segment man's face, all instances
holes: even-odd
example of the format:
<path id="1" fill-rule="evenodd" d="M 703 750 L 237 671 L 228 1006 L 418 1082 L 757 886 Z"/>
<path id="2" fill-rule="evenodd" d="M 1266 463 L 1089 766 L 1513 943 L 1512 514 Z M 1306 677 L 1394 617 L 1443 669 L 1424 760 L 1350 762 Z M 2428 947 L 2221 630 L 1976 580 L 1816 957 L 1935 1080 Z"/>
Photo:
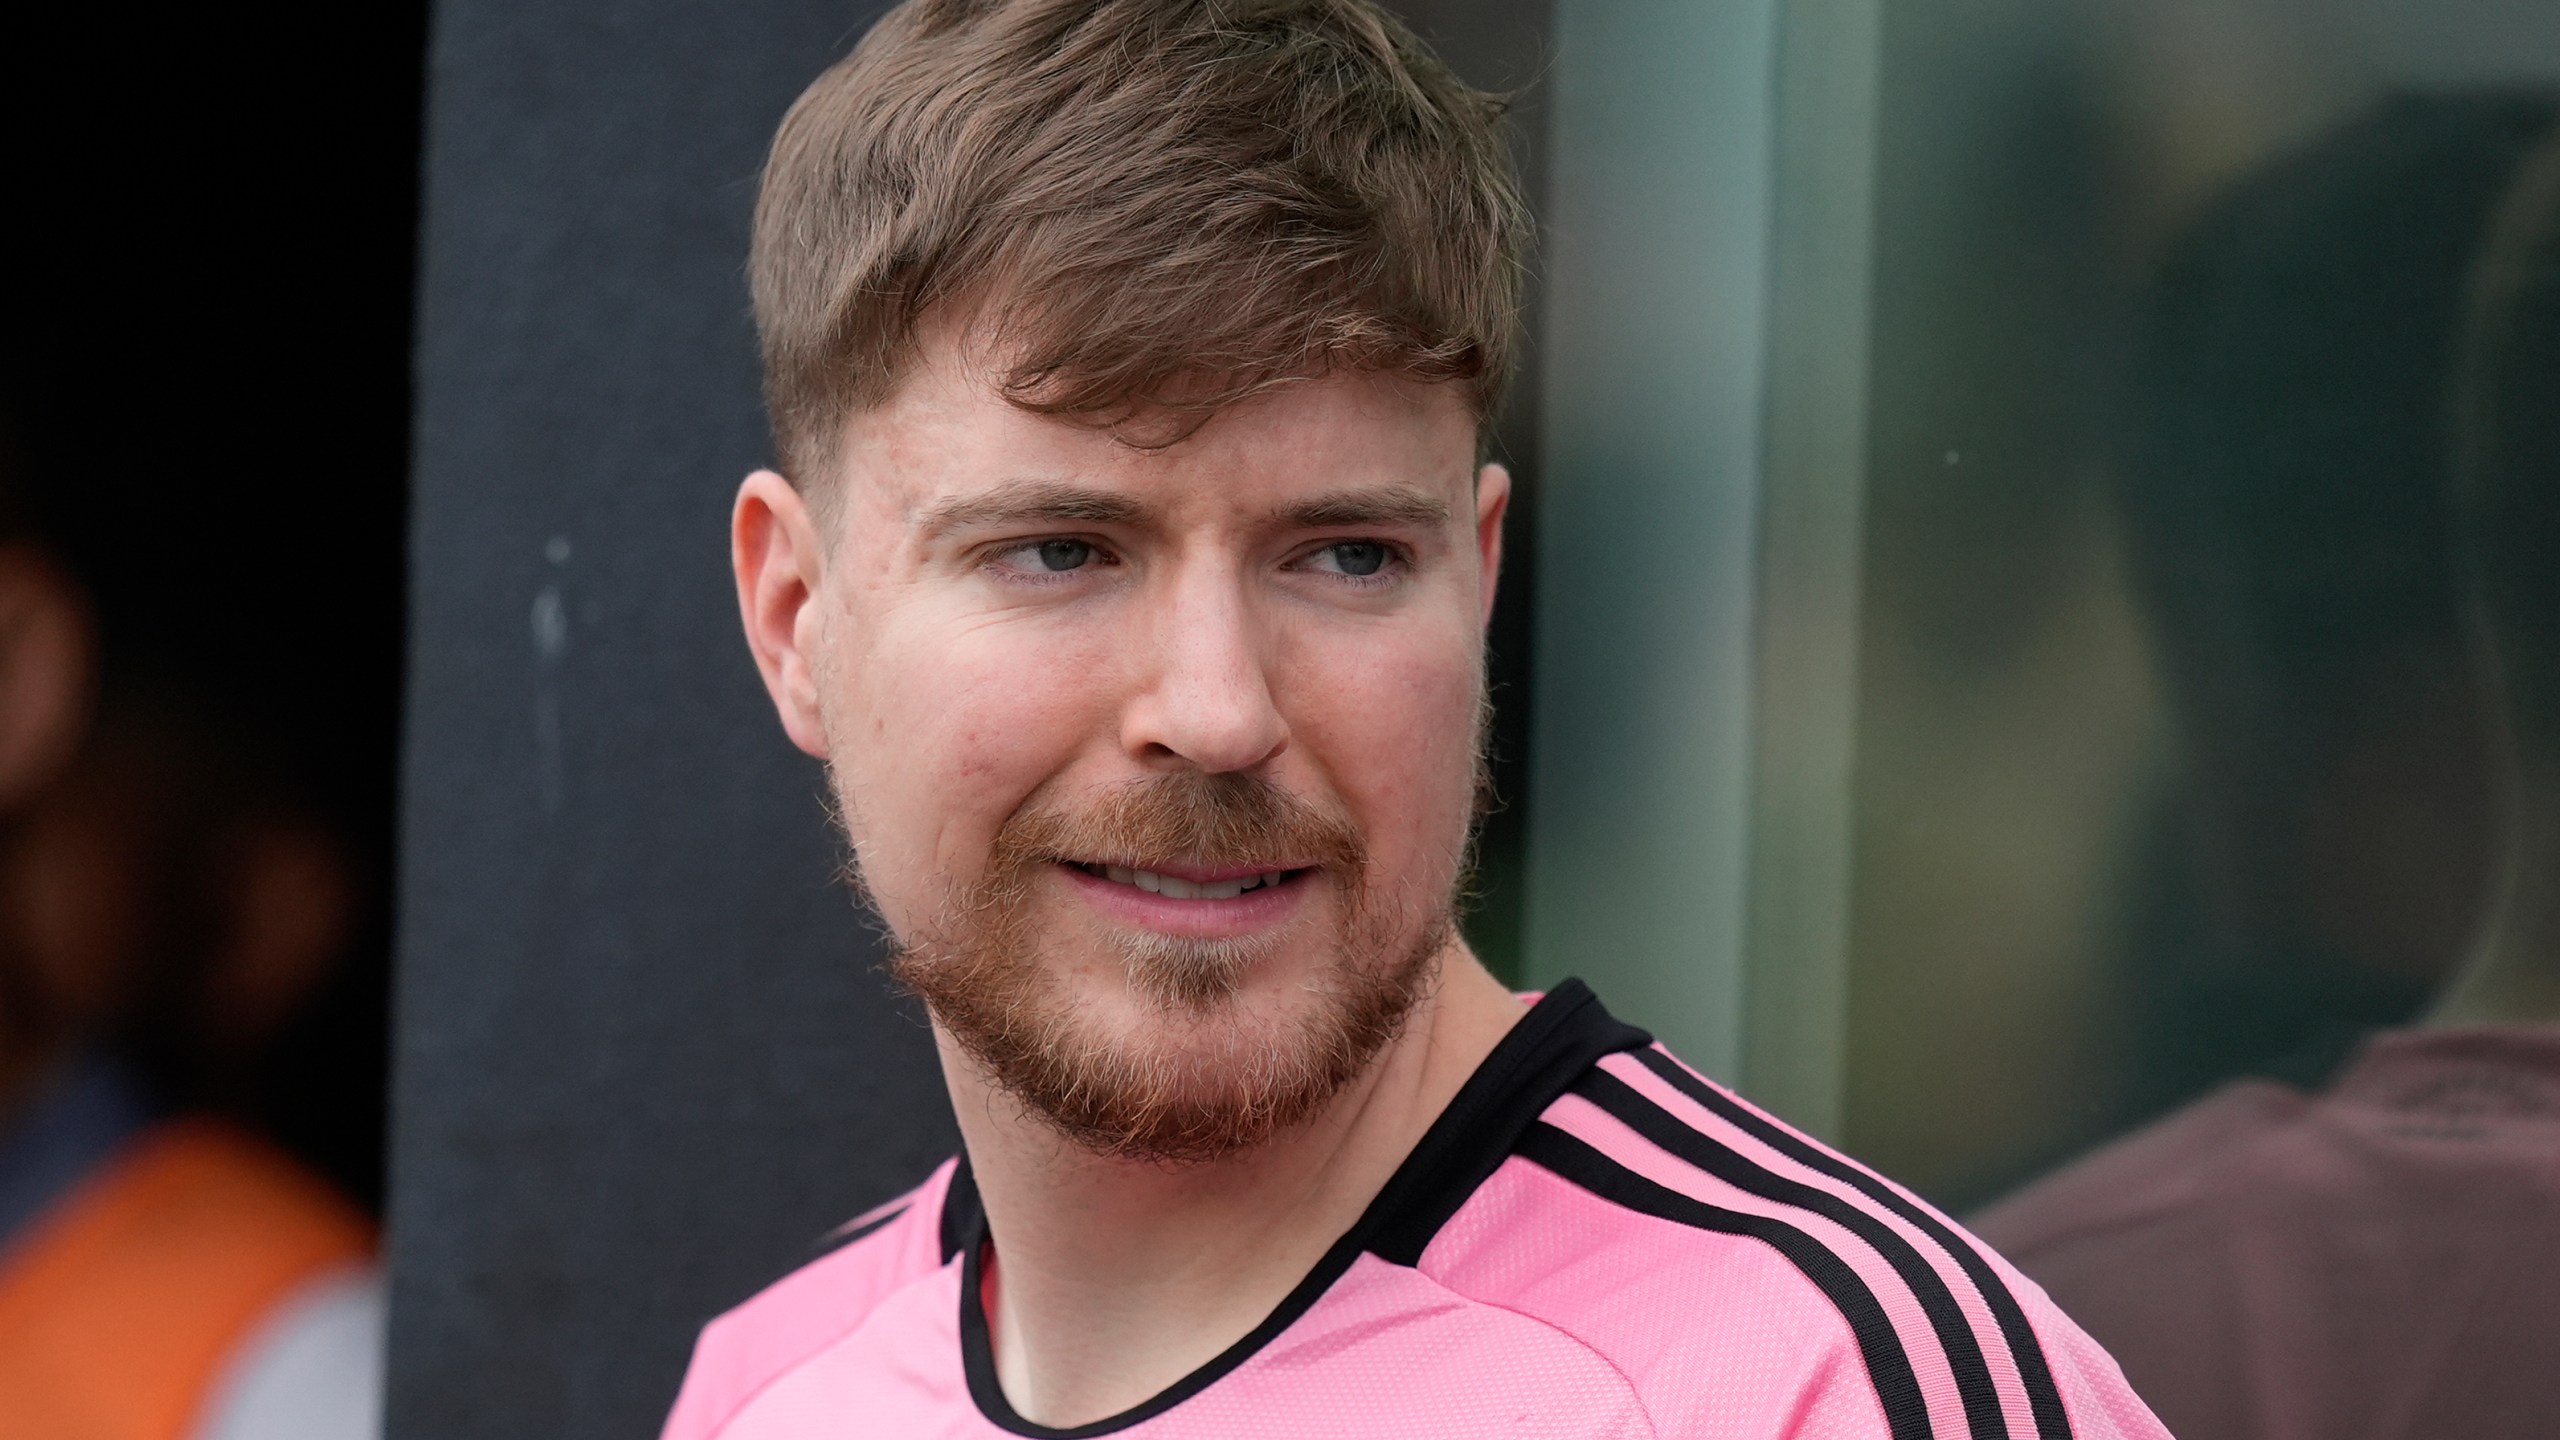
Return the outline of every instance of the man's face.
<path id="1" fill-rule="evenodd" d="M 898 942 L 897 966 L 948 1034 L 1004 1087 L 1084 1144 L 1121 1154 L 1202 1158 L 1251 1144 L 1310 1114 L 1368 1063 L 1436 972 L 1472 819 L 1482 687 L 1481 648 L 1509 482 L 1497 466 L 1474 473 L 1472 417 L 1455 394 L 1368 375 L 1302 383 L 1222 414 L 1174 445 L 1144 450 L 1097 429 L 1021 411 L 948 350 L 934 353 L 893 401 L 853 420 L 826 524 L 813 522 L 774 476 L 751 479 L 738 507 L 738 562 L 751 636 L 794 738 L 827 760 L 863 881 Z"/>

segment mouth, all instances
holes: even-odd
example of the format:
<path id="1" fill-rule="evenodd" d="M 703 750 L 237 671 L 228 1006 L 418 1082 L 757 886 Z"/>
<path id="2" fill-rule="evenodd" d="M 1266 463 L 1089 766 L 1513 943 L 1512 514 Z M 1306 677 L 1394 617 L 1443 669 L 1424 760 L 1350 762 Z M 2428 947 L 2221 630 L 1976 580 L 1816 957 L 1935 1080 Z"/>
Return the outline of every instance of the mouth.
<path id="1" fill-rule="evenodd" d="M 1200 940 L 1237 940 L 1273 932 L 1289 923 L 1317 892 L 1324 869 L 1317 866 L 1268 866 L 1268 862 L 1202 865 L 1059 859 L 1055 871 L 1096 914 L 1112 924 L 1168 936 Z"/>
<path id="2" fill-rule="evenodd" d="M 1312 867 L 1289 867 L 1267 870 L 1227 867 L 1168 866 L 1152 869 L 1101 862 L 1069 860 L 1062 863 L 1084 875 L 1174 901 L 1187 902 L 1234 900 L 1254 891 L 1278 889 L 1312 874 Z"/>

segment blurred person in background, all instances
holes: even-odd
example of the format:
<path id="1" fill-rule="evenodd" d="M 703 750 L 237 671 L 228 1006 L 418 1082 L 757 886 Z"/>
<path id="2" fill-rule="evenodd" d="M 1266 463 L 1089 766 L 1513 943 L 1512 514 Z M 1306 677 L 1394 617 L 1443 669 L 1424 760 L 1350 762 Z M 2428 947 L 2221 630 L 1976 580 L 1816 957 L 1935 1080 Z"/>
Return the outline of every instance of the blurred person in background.
<path id="1" fill-rule="evenodd" d="M 0 846 L 0 1440 L 367 1436 L 375 1430 L 380 1294 L 370 1254 L 380 1185 L 392 795 L 400 655 L 408 336 L 424 6 L 401 1 L 340 12 L 251 12 L 194 6 L 46 7 L 23 14 L 0 58 L 0 138 L 15 220 L 0 239 Z"/>
<path id="2" fill-rule="evenodd" d="M 2294 1008 L 2284 1020 L 2311 1038 L 2237 1081 L 1992 1208 L 1977 1225 L 2107 1346 L 2174 1433 L 2191 1440 L 2547 1436 L 2560 1406 L 2560 935 L 2560 151 L 2549 97 L 2512 94 L 2396 100 L 2246 185 L 2201 226 L 2171 274 L 2147 352 L 2143 448 L 2123 495 L 2191 763 L 2208 892 L 2225 931 L 2273 940 L 2252 984 L 2227 988 L 2222 1004 Z"/>
<path id="3" fill-rule="evenodd" d="M 0 480 L 0 1434 L 60 1440 L 354 1440 L 377 1432 L 381 1299 L 369 1217 L 302 1162 L 219 1113 L 256 1114 L 275 1048 L 340 965 L 364 913 L 358 861 L 343 833 L 238 706 L 216 705 L 186 667 L 119 652 L 109 609 L 223 610 L 225 598 L 188 591 L 195 567 L 85 563 L 189 517 L 184 503 L 155 508 L 152 494 L 78 498 L 65 472 L 101 487 L 96 465 L 75 465 L 47 420 L 78 411 L 31 401 L 28 382 L 13 376 Z M 175 543 L 215 551 L 246 538 L 217 526 L 190 531 Z"/>
<path id="4" fill-rule="evenodd" d="M 0 1436 L 8 1440 L 358 1437 L 375 1430 L 381 1296 L 370 1258 L 380 1185 L 394 749 L 399 691 L 408 344 L 423 6 L 398 1 L 339 12 L 253 12 L 196 6 L 48 7 L 26 13 L 0 54 L 0 134 L 17 222 L 0 235 L 0 699 Z"/>

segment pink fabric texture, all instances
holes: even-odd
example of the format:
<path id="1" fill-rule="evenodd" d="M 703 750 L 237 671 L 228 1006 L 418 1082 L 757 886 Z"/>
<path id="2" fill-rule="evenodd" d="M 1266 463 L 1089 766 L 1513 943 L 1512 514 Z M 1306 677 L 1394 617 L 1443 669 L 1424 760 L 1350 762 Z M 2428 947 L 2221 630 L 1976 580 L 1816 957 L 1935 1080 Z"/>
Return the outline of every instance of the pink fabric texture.
<path id="1" fill-rule="evenodd" d="M 2560 1028 L 2504 1026 L 2381 1034 L 2326 1091 L 2311 1095 L 2267 1080 L 2235 1083 L 2013 1198 L 1981 1217 L 1982 1228 L 2090 1326 L 2185 1440 L 2420 1440 L 2526 1440 L 2560 1434 Z"/>
<path id="2" fill-rule="evenodd" d="M 874 1212 L 874 1228 L 865 1235 L 860 1219 L 845 1228 L 859 1237 L 795 1271 L 705 1328 L 664 1432 L 669 1439 L 718 1435 L 737 1412 L 781 1377 L 862 1326 L 894 1291 L 946 1270 L 937 1246 L 934 1221 L 958 1163 L 947 1160 L 916 1190 Z"/>
<path id="3" fill-rule="evenodd" d="M 969 1294 L 983 1232 L 964 1167 L 945 1166 L 877 1228 L 784 1280 L 705 1330 L 665 1440 L 809 1440 L 822 1436 L 974 1437 L 1125 1434 L 1134 1440 L 1488 1437 L 1759 1437 L 2011 1440 L 2146 1440 L 2165 1435 L 2105 1356 L 2033 1286 L 1935 1212 L 1687 1071 L 1573 986 L 1560 987 L 1505 1041 L 1361 1222 L 1257 1344 L 1128 1415 L 1064 1433 L 1019 1421 L 994 1386 Z"/>

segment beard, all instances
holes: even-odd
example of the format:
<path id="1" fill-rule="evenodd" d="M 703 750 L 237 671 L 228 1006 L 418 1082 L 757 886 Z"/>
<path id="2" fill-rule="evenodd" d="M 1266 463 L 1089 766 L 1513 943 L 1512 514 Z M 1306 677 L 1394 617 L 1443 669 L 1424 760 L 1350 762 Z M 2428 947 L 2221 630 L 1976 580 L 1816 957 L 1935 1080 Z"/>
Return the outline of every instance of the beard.
<path id="1" fill-rule="evenodd" d="M 1079 810 L 1043 803 L 1037 795 L 999 829 L 983 874 L 951 895 L 928 931 L 893 938 L 889 969 L 976 1064 L 1031 1114 L 1085 1150 L 1126 1160 L 1196 1164 L 1249 1150 L 1315 1117 L 1396 1037 L 1437 973 L 1435 961 L 1454 933 L 1454 883 L 1424 907 L 1376 895 L 1358 827 L 1254 775 L 1179 772 L 1132 783 Z M 1071 991 L 1049 954 L 1055 939 L 1033 913 L 1053 865 L 1098 860 L 1122 864 L 1191 861 L 1267 870 L 1306 867 L 1332 881 L 1332 913 L 1316 972 L 1288 990 L 1298 1004 L 1254 1003 L 1247 986 L 1259 963 L 1293 942 L 1304 945 L 1314 917 L 1246 938 L 1196 938 L 1129 929 L 1105 940 L 1142 1012 L 1138 1024 L 1109 1023 Z"/>

